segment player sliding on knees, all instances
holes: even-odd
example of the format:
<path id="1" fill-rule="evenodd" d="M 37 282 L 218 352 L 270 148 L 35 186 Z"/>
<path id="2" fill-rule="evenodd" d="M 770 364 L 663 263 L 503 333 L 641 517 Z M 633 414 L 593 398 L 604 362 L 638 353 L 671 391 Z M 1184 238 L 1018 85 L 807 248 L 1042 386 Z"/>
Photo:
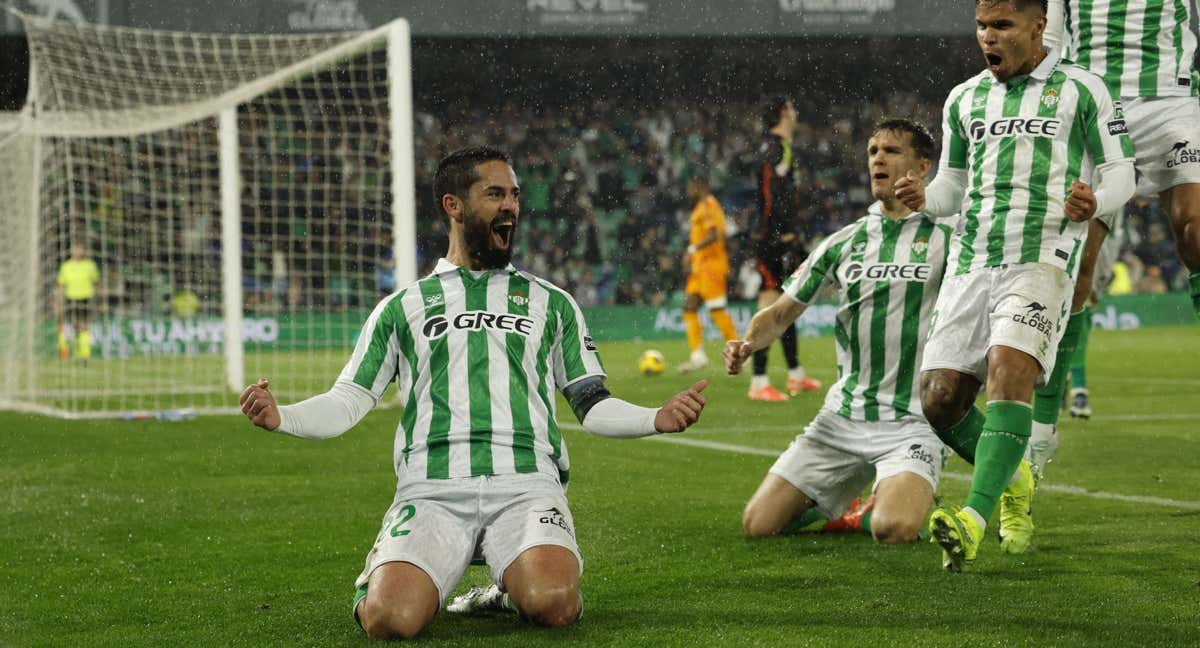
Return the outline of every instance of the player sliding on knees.
<path id="1" fill-rule="evenodd" d="M 1066 328 L 1075 277 L 1091 217 L 1121 207 L 1134 192 L 1132 149 L 1123 118 L 1100 77 L 1059 59 L 1057 52 L 1043 47 L 1046 0 L 977 0 L 976 35 L 988 68 L 952 90 L 944 106 L 942 157 L 937 177 L 926 190 L 919 177 L 899 181 L 895 194 L 909 207 L 940 216 L 964 209 L 955 235 L 922 364 L 922 408 L 942 440 L 975 465 L 970 492 L 962 510 L 936 509 L 931 516 L 930 532 L 943 549 L 943 567 L 957 572 L 976 558 L 988 520 L 999 504 L 1001 547 L 1012 554 L 1026 550 L 1034 530 L 1030 509 L 1034 483 L 1030 464 L 1022 459 L 1031 434 L 1033 390 L 1055 370 L 1055 352 Z M 973 405 L 984 380 L 987 385 L 987 416 Z M 1100 177 L 1096 192 L 1079 179 Z"/>
<path id="2" fill-rule="evenodd" d="M 943 446 L 921 412 L 916 370 L 944 269 L 951 231 L 925 214 L 911 211 L 894 197 L 893 183 L 909 174 L 924 176 L 932 166 L 935 145 L 927 127 L 908 119 L 887 119 L 877 124 L 866 148 L 872 195 L 878 200 L 862 218 L 826 238 L 782 286 L 782 296 L 753 317 L 744 339 L 727 342 L 723 355 L 727 373 L 737 374 L 746 360 L 780 336 L 826 286 L 835 286 L 839 301 L 836 319 L 839 380 L 831 387 L 817 416 L 776 461 L 747 505 L 743 517 L 744 533 L 751 537 L 776 535 L 807 525 L 815 512 L 831 521 L 837 519 L 872 480 L 874 505 L 855 512 L 852 521 L 881 543 L 914 542 L 925 523 L 942 468 Z"/>
<path id="3" fill-rule="evenodd" d="M 435 197 L 449 221 L 449 251 L 430 275 L 383 299 L 365 322 L 352 356 L 330 391 L 293 405 L 278 406 L 264 378 L 241 395 L 242 410 L 256 426 L 314 440 L 338 436 L 355 425 L 380 401 L 390 383 L 397 382 L 404 408 L 395 437 L 396 494 L 356 582 L 353 616 L 371 638 L 412 638 L 430 623 L 473 559 L 480 556 L 490 568 L 495 585 L 469 594 L 456 609 L 509 609 L 534 623 L 556 627 L 574 622 L 583 611 L 578 585 L 583 566 L 565 493 L 570 467 L 565 441 L 556 421 L 554 388 L 561 391 L 585 429 L 598 435 L 627 438 L 682 431 L 698 420 L 705 405 L 702 380 L 656 409 L 639 407 L 613 397 L 605 386 L 605 372 L 580 310 L 571 295 L 542 279 L 516 269 L 509 263 L 519 221 L 519 186 L 507 153 L 478 146 L 460 150 L 440 161 L 434 182 Z"/>

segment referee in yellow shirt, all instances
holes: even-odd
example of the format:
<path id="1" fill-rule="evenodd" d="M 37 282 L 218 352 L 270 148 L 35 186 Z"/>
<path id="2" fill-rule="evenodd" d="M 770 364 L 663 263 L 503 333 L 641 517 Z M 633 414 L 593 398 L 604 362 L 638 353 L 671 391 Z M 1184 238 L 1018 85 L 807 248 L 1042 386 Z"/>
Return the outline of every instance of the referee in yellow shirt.
<path id="1" fill-rule="evenodd" d="M 94 306 L 99 274 L 96 264 L 86 256 L 86 246 L 77 240 L 72 246 L 71 257 L 63 262 L 58 270 L 56 296 L 56 314 L 58 318 L 58 343 L 60 358 L 66 360 L 69 356 L 70 351 L 64 324 L 69 322 L 75 333 L 77 358 L 87 360 L 91 354 L 90 338 L 88 328 Z"/>

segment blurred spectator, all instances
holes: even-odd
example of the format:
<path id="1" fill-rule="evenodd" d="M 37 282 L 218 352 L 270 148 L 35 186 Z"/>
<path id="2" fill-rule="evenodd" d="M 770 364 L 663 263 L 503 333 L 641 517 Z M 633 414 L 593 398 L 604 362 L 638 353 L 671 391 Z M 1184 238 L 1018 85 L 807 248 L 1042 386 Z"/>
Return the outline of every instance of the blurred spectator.
<path id="1" fill-rule="evenodd" d="M 1161 269 L 1155 265 L 1147 265 L 1144 274 L 1137 284 L 1136 289 L 1137 293 L 1154 294 L 1161 294 L 1167 292 L 1167 284 L 1163 279 Z"/>

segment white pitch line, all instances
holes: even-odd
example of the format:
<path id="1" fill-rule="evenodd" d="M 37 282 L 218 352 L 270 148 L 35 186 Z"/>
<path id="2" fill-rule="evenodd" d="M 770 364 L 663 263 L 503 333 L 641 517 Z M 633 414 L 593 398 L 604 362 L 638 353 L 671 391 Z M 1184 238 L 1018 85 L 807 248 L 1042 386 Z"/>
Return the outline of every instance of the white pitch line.
<path id="1" fill-rule="evenodd" d="M 1095 499 L 1118 501 L 1141 504 L 1146 504 L 1200 511 L 1200 502 L 1179 500 L 1149 496 L 1132 495 L 1089 490 L 1081 487 L 1049 483 L 1040 485 L 1037 489 L 1052 492 L 1080 496 Z M 648 437 L 648 440 L 733 453 L 769 457 L 777 457 L 783 450 L 773 450 L 690 438 L 677 435 L 659 435 Z M 943 477 L 958 481 L 969 482 L 972 478 L 970 474 L 953 472 L 944 472 Z M 559 428 L 583 431 L 582 425 L 559 422 Z"/>

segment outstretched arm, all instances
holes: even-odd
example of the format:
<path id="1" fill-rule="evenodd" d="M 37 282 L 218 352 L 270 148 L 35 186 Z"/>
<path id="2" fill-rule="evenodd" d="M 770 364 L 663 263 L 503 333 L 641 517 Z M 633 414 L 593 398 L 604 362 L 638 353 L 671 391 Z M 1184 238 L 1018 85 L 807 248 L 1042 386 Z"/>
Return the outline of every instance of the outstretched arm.
<path id="1" fill-rule="evenodd" d="M 641 407 L 612 396 L 600 376 L 592 376 L 565 388 L 563 392 L 576 416 L 586 430 L 597 435 L 615 438 L 635 438 L 661 433 L 680 432 L 697 422 L 706 403 L 701 393 L 707 386 L 707 380 L 702 380 L 672 397 L 660 408 Z"/>
<path id="2" fill-rule="evenodd" d="M 726 370 L 731 376 L 739 373 L 745 361 L 755 351 L 766 348 L 776 339 L 782 335 L 806 309 L 806 304 L 798 302 L 787 293 L 777 298 L 774 303 L 754 315 L 743 340 L 731 340 L 727 342 L 723 354 Z"/>
<path id="3" fill-rule="evenodd" d="M 357 424 L 376 404 L 374 396 L 367 390 L 349 382 L 339 381 L 327 392 L 292 405 L 279 406 L 269 388 L 269 381 L 264 378 L 257 383 L 248 387 L 241 396 L 242 411 L 253 424 L 268 430 L 308 439 L 325 439 L 339 436 Z"/>

